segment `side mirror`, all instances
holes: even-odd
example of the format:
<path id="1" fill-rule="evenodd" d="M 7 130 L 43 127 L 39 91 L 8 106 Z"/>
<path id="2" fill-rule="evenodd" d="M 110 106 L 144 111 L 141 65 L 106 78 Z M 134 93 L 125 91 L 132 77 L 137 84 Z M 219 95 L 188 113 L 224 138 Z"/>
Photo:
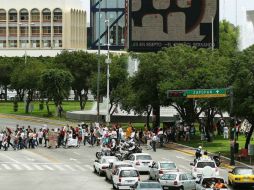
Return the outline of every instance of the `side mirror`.
<path id="1" fill-rule="evenodd" d="M 96 160 L 94 161 L 98 163 L 99 161 L 100 160 Z"/>
<path id="2" fill-rule="evenodd" d="M 192 163 L 189 164 L 192 166 L 194 166 L 194 164 Z"/>

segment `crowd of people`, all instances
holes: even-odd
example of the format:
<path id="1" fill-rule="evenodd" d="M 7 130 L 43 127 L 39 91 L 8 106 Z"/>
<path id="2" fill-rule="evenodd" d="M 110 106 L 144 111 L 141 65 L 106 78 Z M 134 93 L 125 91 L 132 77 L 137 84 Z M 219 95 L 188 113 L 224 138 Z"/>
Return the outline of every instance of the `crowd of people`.
<path id="1" fill-rule="evenodd" d="M 146 144 L 148 149 L 152 149 L 156 152 L 156 145 L 158 142 L 162 148 L 164 143 L 174 142 L 177 140 L 183 139 L 187 141 L 190 140 L 190 134 L 193 133 L 190 126 L 180 124 L 175 127 L 170 127 L 160 128 L 149 130 L 146 125 L 141 129 L 136 129 L 130 121 L 125 131 L 120 124 L 113 124 L 109 127 L 103 124 L 93 123 L 88 124 L 82 123 L 79 124 L 75 127 L 67 125 L 62 127 L 51 129 L 45 125 L 40 128 L 33 128 L 30 126 L 26 126 L 28 127 L 18 125 L 13 129 L 6 127 L 6 129 L 0 132 L 0 150 L 2 149 L 6 151 L 10 148 L 13 148 L 13 150 L 32 149 L 38 147 L 55 147 L 57 148 L 62 147 L 66 148 L 71 146 L 78 147 L 83 144 L 84 145 L 94 146 L 103 144 L 111 147 L 111 139 L 116 139 L 119 143 L 121 140 L 132 139 L 139 144 Z"/>

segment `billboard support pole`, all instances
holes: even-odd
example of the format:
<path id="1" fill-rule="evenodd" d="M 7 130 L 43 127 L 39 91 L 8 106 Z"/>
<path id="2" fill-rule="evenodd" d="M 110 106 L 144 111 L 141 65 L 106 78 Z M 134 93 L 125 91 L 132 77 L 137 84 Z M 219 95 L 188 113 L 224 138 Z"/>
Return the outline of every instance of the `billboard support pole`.
<path id="1" fill-rule="evenodd" d="M 213 20 L 211 20 L 212 24 L 212 51 L 214 51 L 214 17 L 210 18 Z"/>

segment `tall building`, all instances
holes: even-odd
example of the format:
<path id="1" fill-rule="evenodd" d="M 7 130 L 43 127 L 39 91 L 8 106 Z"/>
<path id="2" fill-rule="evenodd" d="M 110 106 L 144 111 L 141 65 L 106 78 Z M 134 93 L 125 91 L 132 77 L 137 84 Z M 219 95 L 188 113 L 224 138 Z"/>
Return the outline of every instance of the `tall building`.
<path id="1" fill-rule="evenodd" d="M 102 49 L 107 49 L 107 23 L 104 21 L 109 20 L 110 26 L 110 49 L 115 50 L 124 49 L 126 43 L 127 27 L 126 16 L 127 6 L 128 8 L 127 0 L 90 0 L 90 21 L 92 38 L 91 47 L 93 49 L 98 49 L 99 40 Z"/>
<path id="2" fill-rule="evenodd" d="M 81 2 L 78 0 L 6 0 L 0 0 L 0 49 L 32 49 L 30 50 L 39 49 L 76 49 L 74 48 L 86 49 L 87 45 L 86 13 L 82 8 Z"/>

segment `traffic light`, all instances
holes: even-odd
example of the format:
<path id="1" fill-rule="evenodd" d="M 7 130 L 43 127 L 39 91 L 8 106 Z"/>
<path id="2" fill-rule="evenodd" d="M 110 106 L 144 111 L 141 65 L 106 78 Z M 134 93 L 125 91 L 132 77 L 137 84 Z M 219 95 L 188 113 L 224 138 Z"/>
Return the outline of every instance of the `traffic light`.
<path id="1" fill-rule="evenodd" d="M 177 97 L 185 97 L 186 95 L 185 96 L 185 91 L 183 90 L 168 90 L 167 95 L 168 98 Z"/>

